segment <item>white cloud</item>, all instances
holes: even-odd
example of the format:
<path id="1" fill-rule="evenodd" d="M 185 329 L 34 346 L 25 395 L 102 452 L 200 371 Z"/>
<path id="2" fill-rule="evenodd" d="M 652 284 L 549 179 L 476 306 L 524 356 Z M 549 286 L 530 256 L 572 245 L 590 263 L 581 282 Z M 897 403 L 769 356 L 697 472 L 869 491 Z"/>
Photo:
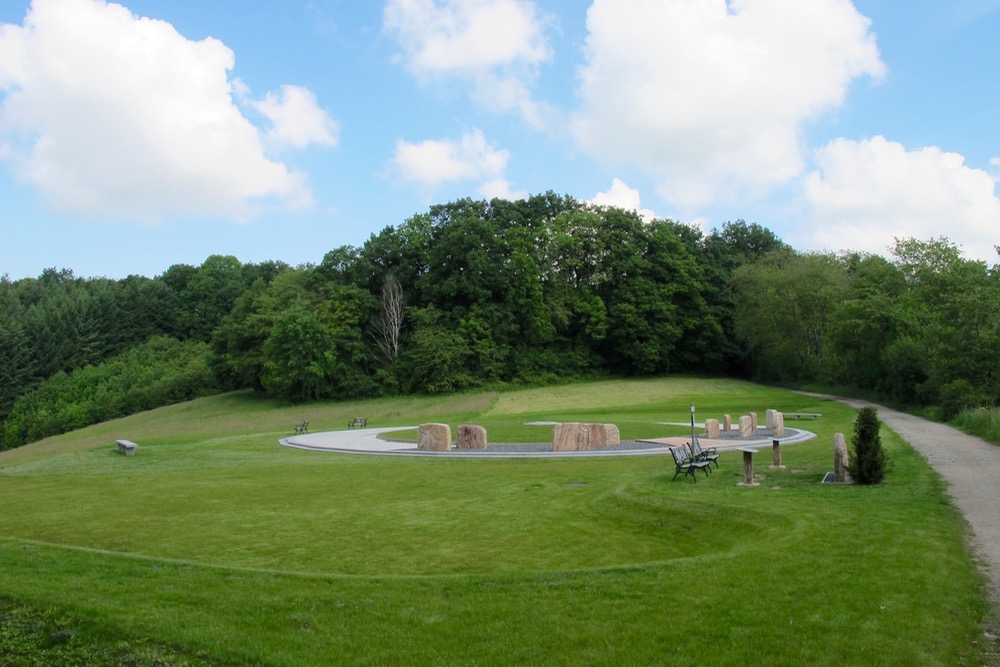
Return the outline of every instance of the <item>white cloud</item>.
<path id="1" fill-rule="evenodd" d="M 411 143 L 401 140 L 397 142 L 395 155 L 390 163 L 403 181 L 416 184 L 426 190 L 432 190 L 443 183 L 484 179 L 488 182 L 497 182 L 502 177 L 510 156 L 509 152 L 489 144 L 481 130 L 476 129 L 464 135 L 458 140 L 428 140 L 418 143 Z"/>
<path id="2" fill-rule="evenodd" d="M 34 0 L 22 26 L 0 26 L 0 91 L 7 93 L 0 111 L 0 150 L 19 178 L 37 186 L 56 209 L 75 215 L 116 216 L 152 221 L 173 215 L 215 215 L 236 219 L 247 218 L 258 205 L 304 206 L 313 200 L 304 176 L 265 156 L 260 133 L 232 101 L 242 87 L 227 77 L 234 64 L 234 53 L 217 39 L 188 40 L 166 22 L 133 16 L 125 7 L 102 0 Z M 289 134 L 286 121 L 308 117 L 309 99 L 294 88 L 264 99 L 262 112 L 274 122 L 273 139 L 298 144 L 309 134 Z"/>
<path id="3" fill-rule="evenodd" d="M 842 104 L 851 80 L 863 75 L 880 76 L 885 72 L 868 22 L 848 0 L 635 0 L 627 3 L 595 0 L 587 15 L 586 61 L 580 72 L 582 106 L 574 116 L 573 129 L 578 145 L 606 162 L 637 165 L 658 178 L 660 194 L 676 204 L 691 207 L 714 200 L 764 196 L 769 188 L 790 181 L 804 169 L 802 130 L 804 123 Z"/>
<path id="4" fill-rule="evenodd" d="M 481 185 L 478 190 L 483 197 L 489 200 L 496 198 L 511 201 L 527 199 L 529 195 L 526 191 L 512 190 L 510 182 L 502 178 L 498 178 L 486 182 Z"/>
<path id="5" fill-rule="evenodd" d="M 336 146 L 339 127 L 318 105 L 314 94 L 309 90 L 299 86 L 283 85 L 279 96 L 269 92 L 262 100 L 252 103 L 255 108 L 272 123 L 272 128 L 267 132 L 266 137 L 270 143 L 278 147 L 285 146 L 302 149 L 313 143 L 326 146 Z"/>
<path id="6" fill-rule="evenodd" d="M 547 109 L 532 98 L 530 87 L 537 78 L 539 65 L 551 58 L 552 52 L 543 31 L 550 18 L 542 14 L 531 0 L 389 0 L 385 7 L 383 19 L 384 30 L 397 34 L 403 52 L 399 59 L 411 73 L 423 80 L 457 77 L 469 80 L 473 87 L 472 96 L 479 104 L 498 111 L 519 111 L 530 124 L 539 126 Z"/>
<path id="7" fill-rule="evenodd" d="M 997 260 L 993 247 L 1000 238 L 1000 201 L 996 193 L 996 183 L 987 172 L 966 166 L 962 155 L 943 151 L 936 147 L 908 150 L 901 144 L 877 136 L 863 141 L 840 139 L 831 142 L 817 151 L 818 170 L 807 175 L 804 193 L 811 212 L 810 243 L 832 249 L 850 249 L 885 254 L 894 237 L 914 237 L 922 240 L 943 236 L 962 246 L 967 256 L 992 262 Z"/>
<path id="8" fill-rule="evenodd" d="M 614 178 L 611 187 L 608 191 L 597 193 L 590 203 L 599 206 L 615 207 L 631 211 L 636 211 L 644 221 L 650 222 L 658 217 L 653 210 L 641 208 L 640 194 L 638 190 L 630 187 L 618 178 Z"/>

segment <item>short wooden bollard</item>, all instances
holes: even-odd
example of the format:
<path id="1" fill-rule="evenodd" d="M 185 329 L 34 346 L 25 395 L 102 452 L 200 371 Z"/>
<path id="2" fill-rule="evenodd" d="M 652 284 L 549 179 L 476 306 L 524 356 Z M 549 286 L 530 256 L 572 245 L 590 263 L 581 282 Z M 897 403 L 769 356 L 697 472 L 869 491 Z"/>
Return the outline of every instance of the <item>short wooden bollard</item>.
<path id="1" fill-rule="evenodd" d="M 737 485 L 743 487 L 755 487 L 760 485 L 754 482 L 752 454 L 758 453 L 756 449 L 746 448 L 741 448 L 740 451 L 743 452 L 743 481 Z"/>
<path id="2" fill-rule="evenodd" d="M 772 469 L 785 469 L 785 465 L 782 465 L 780 449 L 780 441 L 776 439 L 773 439 L 772 442 L 773 462 Z"/>

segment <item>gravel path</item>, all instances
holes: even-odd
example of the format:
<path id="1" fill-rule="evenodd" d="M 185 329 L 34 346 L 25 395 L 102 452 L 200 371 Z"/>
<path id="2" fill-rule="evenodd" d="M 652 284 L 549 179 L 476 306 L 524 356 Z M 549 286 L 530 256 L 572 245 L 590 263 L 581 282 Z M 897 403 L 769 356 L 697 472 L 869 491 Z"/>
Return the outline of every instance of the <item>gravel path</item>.
<path id="1" fill-rule="evenodd" d="M 864 401 L 817 394 L 808 395 L 835 400 L 855 408 L 871 405 L 877 408 L 881 420 L 917 450 L 948 483 L 948 492 L 954 503 L 965 516 L 972 529 L 972 546 L 981 568 L 992 584 L 992 603 L 1000 615 L 1000 447 L 945 425 Z"/>

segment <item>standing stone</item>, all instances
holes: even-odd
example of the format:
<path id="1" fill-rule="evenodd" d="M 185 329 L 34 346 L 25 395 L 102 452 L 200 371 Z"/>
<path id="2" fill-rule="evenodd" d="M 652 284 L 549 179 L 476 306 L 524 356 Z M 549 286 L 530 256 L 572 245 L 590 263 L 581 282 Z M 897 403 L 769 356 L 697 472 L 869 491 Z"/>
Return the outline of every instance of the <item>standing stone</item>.
<path id="1" fill-rule="evenodd" d="M 739 432 L 740 436 L 745 438 L 753 436 L 752 419 L 749 415 L 744 415 L 739 418 Z"/>
<path id="2" fill-rule="evenodd" d="M 755 434 L 758 429 L 758 418 L 756 412 L 750 412 L 749 415 L 751 419 L 752 429 Z"/>
<path id="3" fill-rule="evenodd" d="M 722 430 L 727 432 L 732 429 L 732 417 L 728 414 L 724 414 L 723 419 L 723 423 Z"/>
<path id="4" fill-rule="evenodd" d="M 772 409 L 766 409 L 765 423 L 768 430 L 772 430 L 774 427 L 774 416 L 776 411 Z"/>
<path id="5" fill-rule="evenodd" d="M 603 438 L 602 448 L 614 445 L 619 445 L 621 442 L 619 428 L 614 424 L 603 424 L 602 426 L 604 431 Z"/>
<path id="6" fill-rule="evenodd" d="M 586 451 L 604 449 L 611 445 L 620 444 L 620 433 L 618 427 L 613 424 L 589 423 L 560 423 L 555 426 L 553 436 L 553 451 Z"/>
<path id="7" fill-rule="evenodd" d="M 576 451 L 579 427 L 582 426 L 578 423 L 560 423 L 555 425 L 553 436 L 553 451 Z"/>
<path id="8" fill-rule="evenodd" d="M 487 433 L 484 427 L 476 425 L 463 424 L 458 426 L 457 431 L 457 441 L 456 448 L 462 450 L 485 450 L 487 447 Z"/>
<path id="9" fill-rule="evenodd" d="M 718 438 L 720 435 L 719 425 L 719 421 L 715 419 L 708 419 L 705 423 L 705 427 L 706 431 L 705 436 L 707 438 Z"/>
<path id="10" fill-rule="evenodd" d="M 779 412 L 775 412 L 773 416 L 772 435 L 779 438 L 784 436 L 785 433 L 784 428 L 784 420 L 783 413 Z"/>
<path id="11" fill-rule="evenodd" d="M 834 482 L 847 482 L 848 476 L 847 471 L 849 460 L 847 447 L 845 437 L 843 433 L 834 433 Z"/>
<path id="12" fill-rule="evenodd" d="M 423 451 L 451 451 L 451 433 L 450 428 L 447 424 L 433 423 L 423 424 L 418 427 L 418 438 L 417 449 Z"/>

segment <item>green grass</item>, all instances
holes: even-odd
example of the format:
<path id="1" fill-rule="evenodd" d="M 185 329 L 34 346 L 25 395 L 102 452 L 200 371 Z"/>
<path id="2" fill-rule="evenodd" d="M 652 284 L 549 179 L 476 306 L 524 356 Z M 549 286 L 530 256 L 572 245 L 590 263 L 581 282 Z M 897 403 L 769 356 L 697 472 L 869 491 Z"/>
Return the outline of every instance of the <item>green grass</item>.
<path id="1" fill-rule="evenodd" d="M 0 517 L 0 595 L 15 604 L 78 620 L 94 642 L 176 648 L 179 654 L 222 664 L 423 664 L 930 665 L 981 664 L 981 625 L 989 620 L 983 584 L 964 546 L 965 525 L 924 460 L 888 430 L 882 436 L 895 468 L 879 487 L 822 486 L 818 481 L 832 466 L 832 433 L 849 431 L 855 414 L 844 406 L 773 389 L 724 380 L 673 379 L 601 382 L 525 391 L 291 407 L 235 393 L 153 411 L 0 454 L 3 513 Z M 342 427 L 357 415 L 378 426 L 412 425 L 425 421 L 483 424 L 493 441 L 537 441 L 551 433 L 530 420 L 617 422 L 625 439 L 685 432 L 658 422 L 686 421 L 693 401 L 701 418 L 766 409 L 824 413 L 817 422 L 801 422 L 820 436 L 813 442 L 784 448 L 785 471 L 771 471 L 758 456 L 759 488 L 737 488 L 743 469 L 736 453 L 723 453 L 720 469 L 707 479 L 671 481 L 673 466 L 662 456 L 591 459 L 421 459 L 308 452 L 280 447 L 275 442 L 306 418 L 312 431 Z M 118 456 L 110 443 L 122 436 L 140 443 L 136 457 Z"/>
<path id="2" fill-rule="evenodd" d="M 1000 445 L 1000 408 L 996 407 L 990 408 L 982 408 L 962 411 L 952 422 L 952 425 L 966 432 L 979 437 L 996 445 Z"/>

